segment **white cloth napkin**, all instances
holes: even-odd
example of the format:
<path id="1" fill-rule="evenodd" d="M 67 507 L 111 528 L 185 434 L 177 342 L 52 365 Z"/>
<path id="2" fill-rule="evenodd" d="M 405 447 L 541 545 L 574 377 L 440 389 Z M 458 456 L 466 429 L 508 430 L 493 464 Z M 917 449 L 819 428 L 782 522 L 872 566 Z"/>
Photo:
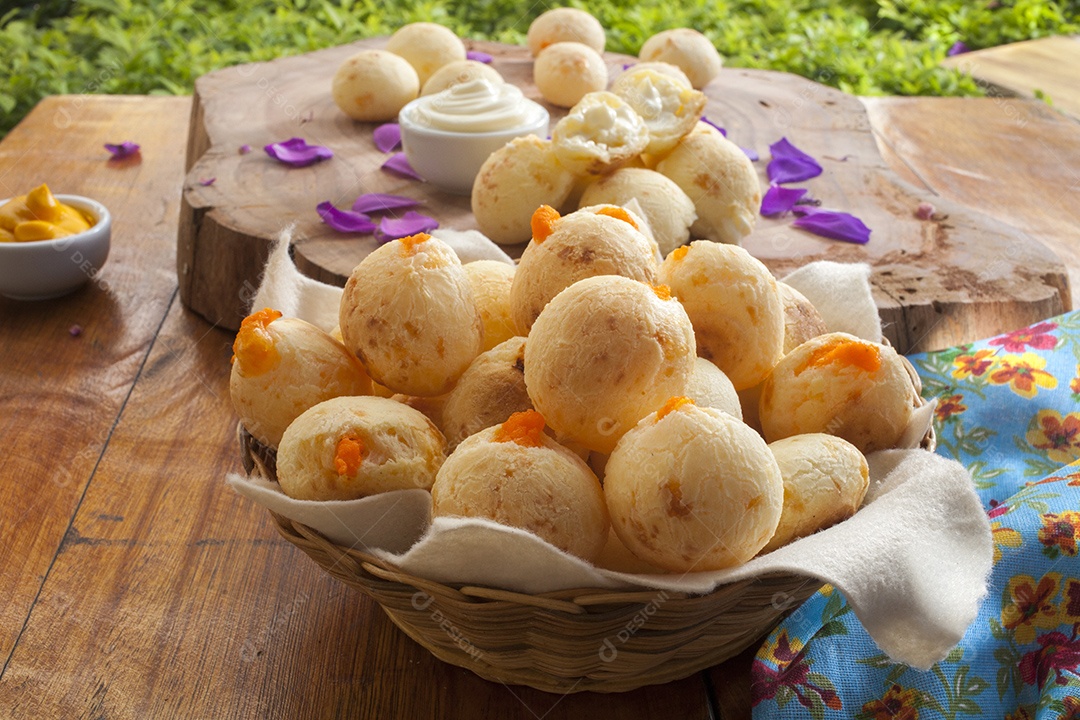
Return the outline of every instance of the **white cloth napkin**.
<path id="1" fill-rule="evenodd" d="M 818 261 L 797 269 L 782 280 L 805 296 L 823 316 L 829 332 L 845 332 L 881 344 L 883 336 L 880 319 L 873 299 L 869 281 L 871 269 L 867 264 L 844 264 L 827 261 Z"/>
<path id="2" fill-rule="evenodd" d="M 226 480 L 234 490 L 280 514 L 310 526 L 340 545 L 361 547 L 412 574 L 445 583 L 483 585 L 529 593 L 588 587 L 653 589 L 705 593 L 725 583 L 778 571 L 801 574 L 832 584 L 842 591 L 871 637 L 892 659 L 924 669 L 943 657 L 958 642 L 976 615 L 993 559 L 989 521 L 973 489 L 969 475 L 960 464 L 920 449 L 883 451 L 870 456 L 871 487 L 863 507 L 849 520 L 726 571 L 660 575 L 636 575 L 601 569 L 561 551 L 529 533 L 480 519 L 430 518 L 430 497 L 425 491 L 399 491 L 351 501 L 319 502 L 292 500 L 274 484 L 232 473 Z M 813 301 L 829 327 L 879 341 L 882 332 L 870 294 L 866 267 L 814 262 L 784 279 Z M 329 329 L 337 324 L 337 301 L 342 291 L 302 277 L 289 259 L 287 231 L 273 248 L 254 307 L 271 307 Z M 462 238 L 455 249 L 465 257 L 484 257 L 495 245 L 477 233 Z M 914 418 L 904 438 L 914 448 L 930 424 L 932 405 Z"/>

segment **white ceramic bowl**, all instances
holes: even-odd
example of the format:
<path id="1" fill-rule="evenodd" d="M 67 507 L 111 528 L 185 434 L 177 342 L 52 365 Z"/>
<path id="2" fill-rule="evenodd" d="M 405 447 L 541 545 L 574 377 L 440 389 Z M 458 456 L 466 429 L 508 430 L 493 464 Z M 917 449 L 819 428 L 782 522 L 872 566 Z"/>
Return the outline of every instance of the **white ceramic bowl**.
<path id="1" fill-rule="evenodd" d="M 90 198 L 74 195 L 56 194 L 58 202 L 77 208 L 95 221 L 89 230 L 58 239 L 27 242 L 0 242 L 0 295 L 19 300 L 38 300 L 59 297 L 74 291 L 91 279 L 100 271 L 109 254 L 111 231 L 111 215 L 105 206 Z M 8 201 L 2 199 L 0 206 Z"/>
<path id="2" fill-rule="evenodd" d="M 401 111 L 398 118 L 404 152 L 414 170 L 429 183 L 449 193 L 469 196 L 478 171 L 490 154 L 515 138 L 535 134 L 542 138 L 547 136 L 550 118 L 547 110 L 538 104 L 528 123 L 511 129 L 485 132 L 458 132 L 435 129 L 416 123 L 412 111 L 414 104 L 426 100 L 421 98 L 406 105 Z"/>

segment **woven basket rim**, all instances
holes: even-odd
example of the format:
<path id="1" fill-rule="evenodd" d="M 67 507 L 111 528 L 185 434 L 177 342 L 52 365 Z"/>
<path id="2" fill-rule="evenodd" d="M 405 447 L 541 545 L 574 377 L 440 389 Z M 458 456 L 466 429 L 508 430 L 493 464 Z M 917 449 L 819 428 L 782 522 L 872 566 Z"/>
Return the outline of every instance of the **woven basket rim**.
<path id="1" fill-rule="evenodd" d="M 308 525 L 268 510 L 282 534 L 291 532 L 291 528 L 305 537 L 317 536 L 360 562 L 378 569 L 388 577 L 392 576 L 438 587 L 445 592 L 459 593 L 463 596 L 483 597 L 483 593 L 499 593 L 503 600 L 531 604 L 532 599 L 564 601 L 568 598 L 582 598 L 581 606 L 600 604 L 595 597 L 611 595 L 627 596 L 625 602 L 633 602 L 635 595 L 654 596 L 661 588 L 621 589 L 590 586 L 535 593 L 527 593 L 472 583 L 445 583 L 417 576 L 384 558 L 355 547 L 349 547 L 336 543 Z M 253 469 L 244 464 L 249 473 L 255 472 L 266 481 L 277 483 L 276 474 L 266 459 L 267 453 L 273 453 L 273 449 L 264 446 L 247 432 L 241 423 L 237 425 L 238 437 L 245 454 L 255 464 Z M 824 581 L 812 575 L 778 571 L 770 571 L 757 576 L 767 578 L 772 576 L 803 577 L 811 581 Z M 706 596 L 714 592 L 714 590 L 701 593 L 667 590 L 668 595 L 682 599 Z M 716 587 L 748 582 L 745 580 L 736 580 Z"/>
<path id="2" fill-rule="evenodd" d="M 346 547 L 335 543 L 308 526 L 275 513 L 270 512 L 283 535 L 289 527 L 304 528 L 304 534 L 317 535 L 360 561 L 391 576 L 437 586 L 445 592 L 454 592 L 466 596 L 471 594 L 479 597 L 484 590 L 474 584 L 447 584 L 415 576 L 386 559 L 353 547 Z M 591 604 L 588 597 L 599 595 L 612 595 L 655 594 L 656 589 L 628 590 L 624 591 L 608 588 L 586 587 L 539 593 L 525 593 L 502 588 L 482 586 L 490 593 L 497 592 L 504 600 L 534 605 L 533 600 L 566 602 L 566 597 L 579 597 L 584 599 L 584 604 Z M 276 451 L 262 444 L 248 432 L 241 422 L 237 424 L 237 434 L 242 450 L 244 466 L 248 473 L 257 472 L 264 480 L 277 483 L 275 467 Z M 921 394 L 922 386 L 921 380 L 915 368 L 905 356 L 899 355 L 912 384 L 912 404 L 916 409 L 928 404 Z M 933 453 L 936 447 L 936 433 L 932 422 L 920 443 L 920 448 Z M 778 572 L 769 572 L 761 576 L 780 575 L 820 579 L 810 575 Z M 703 593 L 676 593 L 683 598 L 705 596 L 716 590 Z M 883 338 L 882 344 L 892 347 L 887 338 Z M 463 593 L 463 588 L 470 592 Z"/>
<path id="3" fill-rule="evenodd" d="M 465 585 L 455 587 L 411 575 L 361 550 L 342 548 L 304 524 L 270 512 L 281 535 L 311 557 L 328 573 L 372 598 L 399 629 L 442 661 L 463 667 L 488 680 L 558 693 L 619 692 L 678 680 L 729 659 L 760 640 L 784 616 L 821 588 L 823 580 L 797 574 L 771 573 L 718 586 L 707 594 L 690 594 L 659 590 L 620 592 L 595 587 L 530 594 Z M 658 597 L 665 602 L 656 613 L 670 616 L 659 630 L 646 624 L 619 651 L 616 662 L 596 662 L 595 655 L 601 644 L 600 635 L 614 639 L 621 628 L 636 626 L 644 611 L 659 606 Z M 469 639 L 468 648 L 481 647 L 475 654 L 446 642 L 446 623 Z M 506 663 L 499 650 L 508 644 L 539 656 L 542 662 L 518 659 L 516 650 Z M 529 623 L 556 624 L 555 631 L 528 632 Z M 713 631 L 720 617 L 733 616 L 732 628 Z M 496 636 L 493 648 L 475 635 Z M 566 652 L 561 646 L 578 641 L 577 652 Z M 426 619 L 439 618 L 434 625 Z"/>
<path id="4" fill-rule="evenodd" d="M 681 679 L 732 657 L 759 640 L 787 614 L 826 583 L 811 574 L 774 572 L 721 584 L 702 594 L 653 589 L 574 588 L 540 593 L 526 593 L 468 583 L 449 584 L 419 577 L 364 549 L 338 545 L 311 527 L 270 511 L 280 535 L 314 559 L 328 573 L 372 598 L 404 633 L 442 660 L 468 669 L 486 679 L 507 684 L 525 685 L 548 692 L 618 692 Z M 237 432 L 246 471 L 276 483 L 276 452 L 260 443 L 238 423 Z M 635 629 L 609 662 L 594 658 L 601 636 L 606 643 L 631 622 Z M 921 381 L 908 359 L 900 355 L 912 384 L 912 404 L 917 408 L 928 404 L 921 396 Z M 919 446 L 933 452 L 937 438 L 932 423 Z M 664 605 L 637 629 L 641 616 L 662 594 Z M 449 628 L 467 628 L 467 633 L 448 633 Z"/>
<path id="5" fill-rule="evenodd" d="M 751 584 L 759 578 L 765 580 L 796 577 L 803 578 L 807 584 L 813 583 L 826 584 L 824 580 L 814 575 L 781 571 L 769 571 L 756 576 L 724 583 L 709 591 L 703 592 L 677 591 L 659 588 L 625 589 L 593 587 L 578 587 L 544 592 L 528 593 L 490 586 L 465 583 L 446 583 L 417 576 L 380 557 L 356 548 L 348 548 L 336 543 L 309 526 L 268 510 L 283 535 L 294 532 L 319 538 L 359 561 L 369 572 L 374 568 L 373 575 L 389 582 L 407 582 L 430 587 L 441 593 L 457 595 L 462 600 L 470 599 L 487 602 L 513 602 L 564 611 L 580 614 L 582 608 L 606 605 L 647 602 L 662 591 L 669 599 L 678 600 L 707 597 L 723 587 Z"/>

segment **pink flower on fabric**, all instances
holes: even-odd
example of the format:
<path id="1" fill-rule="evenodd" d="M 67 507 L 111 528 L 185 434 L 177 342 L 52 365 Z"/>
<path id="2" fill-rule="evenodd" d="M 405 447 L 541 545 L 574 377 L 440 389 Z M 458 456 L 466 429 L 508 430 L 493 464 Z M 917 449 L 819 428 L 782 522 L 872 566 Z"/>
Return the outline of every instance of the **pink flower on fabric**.
<path id="1" fill-rule="evenodd" d="M 1045 322 L 1026 328 L 1014 331 L 988 341 L 990 345 L 1003 346 L 1007 351 L 1016 353 L 1023 352 L 1028 347 L 1044 350 L 1053 349 L 1057 344 L 1057 338 L 1051 334 L 1058 326 L 1051 322 Z"/>

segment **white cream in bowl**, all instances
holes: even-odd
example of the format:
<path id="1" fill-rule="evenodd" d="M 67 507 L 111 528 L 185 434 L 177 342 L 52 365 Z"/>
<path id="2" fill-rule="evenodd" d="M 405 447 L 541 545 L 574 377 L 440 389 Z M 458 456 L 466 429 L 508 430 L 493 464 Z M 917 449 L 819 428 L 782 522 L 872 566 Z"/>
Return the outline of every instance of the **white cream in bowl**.
<path id="1" fill-rule="evenodd" d="M 543 137 L 548 133 L 549 115 L 544 107 L 524 97 L 519 88 L 506 83 L 494 83 L 487 79 L 480 78 L 456 85 L 436 94 L 421 97 L 409 103 L 401 110 L 399 117 L 404 151 L 411 165 L 425 180 L 450 193 L 466 195 L 470 193 L 477 173 L 488 156 L 514 138 L 531 134 Z"/>

